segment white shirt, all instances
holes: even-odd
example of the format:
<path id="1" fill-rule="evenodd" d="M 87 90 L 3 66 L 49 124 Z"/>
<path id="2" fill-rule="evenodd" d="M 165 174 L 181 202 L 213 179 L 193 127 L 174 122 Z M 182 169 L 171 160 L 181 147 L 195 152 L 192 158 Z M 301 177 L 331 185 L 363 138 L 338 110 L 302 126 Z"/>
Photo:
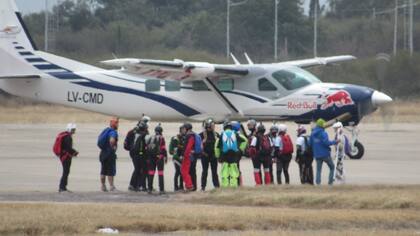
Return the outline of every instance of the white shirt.
<path id="1" fill-rule="evenodd" d="M 304 136 L 299 136 L 301 137 L 298 137 L 296 141 L 296 145 L 301 147 L 302 152 L 304 152 L 306 149 L 306 145 Z"/>

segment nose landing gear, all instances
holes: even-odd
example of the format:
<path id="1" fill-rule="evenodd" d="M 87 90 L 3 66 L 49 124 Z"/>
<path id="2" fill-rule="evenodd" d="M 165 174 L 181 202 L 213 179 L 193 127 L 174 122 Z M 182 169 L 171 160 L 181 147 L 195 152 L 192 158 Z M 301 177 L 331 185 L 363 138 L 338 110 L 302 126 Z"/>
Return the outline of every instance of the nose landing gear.
<path id="1" fill-rule="evenodd" d="M 356 126 L 351 126 L 347 128 L 351 133 L 352 134 L 351 143 L 351 149 L 350 153 L 346 153 L 349 158 L 352 159 L 361 159 L 364 155 L 365 151 L 364 147 L 362 143 L 358 141 L 358 137 L 359 131 Z"/>

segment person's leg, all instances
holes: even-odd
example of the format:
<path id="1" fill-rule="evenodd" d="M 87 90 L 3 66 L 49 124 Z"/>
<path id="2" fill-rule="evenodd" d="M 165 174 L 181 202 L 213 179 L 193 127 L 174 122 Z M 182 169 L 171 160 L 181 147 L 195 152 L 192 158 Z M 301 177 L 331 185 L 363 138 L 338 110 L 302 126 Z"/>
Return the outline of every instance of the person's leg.
<path id="1" fill-rule="evenodd" d="M 313 161 L 312 159 L 309 163 L 308 161 L 307 167 L 308 165 L 308 183 L 312 185 L 314 185 L 314 180 L 313 165 Z"/>
<path id="2" fill-rule="evenodd" d="M 291 159 L 291 155 L 292 154 L 288 155 L 288 157 L 284 159 L 283 167 L 285 178 L 285 182 L 286 184 L 290 184 L 290 178 L 289 173 L 288 171 Z"/>
<path id="3" fill-rule="evenodd" d="M 305 177 L 306 169 L 305 164 L 303 160 L 299 160 L 298 163 L 299 169 L 299 173 L 301 184 L 305 184 L 306 182 L 306 175 Z"/>
<path id="4" fill-rule="evenodd" d="M 204 155 L 201 159 L 202 168 L 201 185 L 201 190 L 205 190 L 207 182 L 208 171 L 209 165 L 209 157 L 204 157 Z"/>
<path id="5" fill-rule="evenodd" d="M 70 172 L 71 160 L 71 158 L 69 158 L 63 162 L 62 163 L 63 170 L 62 177 L 61 177 L 59 189 L 60 191 L 67 190 L 68 177 Z"/>
<path id="6" fill-rule="evenodd" d="M 316 184 L 319 185 L 321 184 L 321 175 L 322 169 L 323 159 L 316 159 L 316 165 L 317 169 L 316 176 Z"/>
<path id="7" fill-rule="evenodd" d="M 221 186 L 225 188 L 229 186 L 229 166 L 228 162 L 224 161 L 223 161 L 222 165 L 221 174 Z"/>
<path id="8" fill-rule="evenodd" d="M 128 189 L 131 191 L 136 191 L 138 188 L 138 177 L 139 173 L 138 166 L 138 159 L 136 157 L 132 157 L 133 168 L 133 172 L 130 180 L 130 184 Z"/>
<path id="9" fill-rule="evenodd" d="M 114 184 L 114 179 L 116 175 L 116 157 L 111 157 L 113 158 L 109 158 L 109 163 L 110 161 L 109 168 L 108 180 L 110 187 L 110 191 L 115 191 L 116 189 L 115 185 Z"/>
<path id="10" fill-rule="evenodd" d="M 329 179 L 328 184 L 331 185 L 333 184 L 334 180 L 334 170 L 335 166 L 333 161 L 331 157 L 327 157 L 329 158 L 326 158 L 326 162 L 329 168 Z"/>
<path id="11" fill-rule="evenodd" d="M 108 191 L 106 185 L 106 179 L 107 162 L 104 160 L 100 162 L 101 164 L 100 179 L 101 185 L 101 189 L 103 192 L 107 192 Z"/>
<path id="12" fill-rule="evenodd" d="M 158 172 L 159 180 L 159 187 L 160 193 L 164 193 L 165 192 L 164 187 L 164 161 L 163 159 L 159 159 L 157 163 Z"/>
<path id="13" fill-rule="evenodd" d="M 277 166 L 276 164 L 277 170 L 277 184 L 281 185 L 282 183 L 281 177 L 283 166 L 282 158 L 280 157 L 276 159 L 278 160 L 276 162 Z"/>
<path id="14" fill-rule="evenodd" d="M 237 187 L 239 186 L 238 182 L 239 174 L 240 176 L 239 170 L 237 165 L 236 160 L 232 160 L 229 164 L 229 168 L 230 186 L 233 187 Z"/>
<path id="15" fill-rule="evenodd" d="M 218 172 L 218 162 L 216 158 L 215 157 L 211 157 L 213 158 L 210 158 L 210 163 L 212 175 L 212 179 L 213 185 L 215 188 L 219 188 L 220 186 Z"/>
<path id="16" fill-rule="evenodd" d="M 263 163 L 264 171 L 264 181 L 265 185 L 267 185 L 271 184 L 271 179 L 270 168 L 271 156 L 270 158 L 269 156 L 264 159 L 262 165 Z"/>
<path id="17" fill-rule="evenodd" d="M 192 180 L 190 174 L 190 172 L 191 162 L 189 158 L 185 157 L 183 160 L 181 168 L 181 173 L 183 180 L 185 184 L 185 188 L 188 190 L 192 190 L 193 188 Z"/>
<path id="18" fill-rule="evenodd" d="M 174 176 L 174 191 L 178 191 L 179 189 L 179 182 L 178 184 L 180 173 L 180 169 L 177 163 L 174 163 L 174 167 L 175 171 Z"/>
<path id="19" fill-rule="evenodd" d="M 152 193 L 153 189 L 153 181 L 156 170 L 156 158 L 151 158 L 149 159 L 148 172 L 148 192 L 151 193 Z"/>
<path id="20" fill-rule="evenodd" d="M 257 157 L 256 157 L 252 159 L 252 161 L 254 169 L 254 177 L 256 185 L 261 185 L 262 183 L 261 172 L 260 168 L 261 170 L 261 165 Z"/>
<path id="21" fill-rule="evenodd" d="M 193 190 L 196 191 L 197 189 L 197 178 L 196 169 L 197 159 L 193 159 L 195 160 L 191 162 L 190 169 L 190 175 L 192 180 L 193 186 Z"/>
<path id="22" fill-rule="evenodd" d="M 269 162 L 269 167 L 270 179 L 272 180 L 271 183 L 272 184 L 274 183 L 274 179 L 273 168 L 273 162 L 271 156 Z"/>

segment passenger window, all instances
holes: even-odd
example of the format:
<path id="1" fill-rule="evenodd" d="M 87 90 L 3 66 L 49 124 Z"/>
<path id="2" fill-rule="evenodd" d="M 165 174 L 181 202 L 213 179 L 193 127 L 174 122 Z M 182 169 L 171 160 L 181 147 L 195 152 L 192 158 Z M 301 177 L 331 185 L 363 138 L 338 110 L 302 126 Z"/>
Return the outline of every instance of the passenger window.
<path id="1" fill-rule="evenodd" d="M 160 80 L 155 80 L 151 79 L 153 80 L 147 80 L 145 83 L 146 91 L 149 92 L 155 92 L 160 91 Z"/>
<path id="2" fill-rule="evenodd" d="M 264 78 L 263 78 L 258 81 L 259 90 L 262 91 L 276 91 L 277 89 L 277 87 L 272 84 L 268 79 Z"/>
<path id="3" fill-rule="evenodd" d="M 234 83 L 233 79 L 222 79 L 218 81 L 217 86 L 219 90 L 224 91 L 232 91 L 234 88 Z"/>
<path id="4" fill-rule="evenodd" d="M 181 86 L 179 81 L 172 81 L 169 80 L 165 81 L 165 90 L 170 92 L 174 92 L 179 91 L 181 90 Z"/>
<path id="5" fill-rule="evenodd" d="M 193 91 L 207 91 L 209 90 L 206 84 L 204 83 L 206 82 L 200 81 L 193 81 L 192 84 Z"/>

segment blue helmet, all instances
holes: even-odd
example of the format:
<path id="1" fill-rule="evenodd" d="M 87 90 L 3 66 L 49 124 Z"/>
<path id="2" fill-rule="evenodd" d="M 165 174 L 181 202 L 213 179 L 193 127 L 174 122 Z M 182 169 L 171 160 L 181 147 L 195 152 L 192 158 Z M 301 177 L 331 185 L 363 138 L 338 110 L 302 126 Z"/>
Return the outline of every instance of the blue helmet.
<path id="1" fill-rule="evenodd" d="M 232 128 L 235 132 L 239 132 L 241 129 L 241 124 L 238 122 L 234 122 L 233 121 Z"/>

